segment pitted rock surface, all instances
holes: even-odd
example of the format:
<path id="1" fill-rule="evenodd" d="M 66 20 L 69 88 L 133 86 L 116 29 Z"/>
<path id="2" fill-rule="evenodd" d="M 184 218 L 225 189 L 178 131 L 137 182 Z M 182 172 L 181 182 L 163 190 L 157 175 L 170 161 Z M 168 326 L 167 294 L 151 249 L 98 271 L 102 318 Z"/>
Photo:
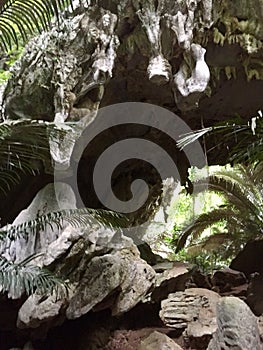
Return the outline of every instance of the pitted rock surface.
<path id="1" fill-rule="evenodd" d="M 259 327 L 258 326 L 257 319 L 245 302 L 235 297 L 223 297 L 219 302 L 217 308 L 217 320 L 218 328 L 209 345 L 207 350 L 241 350 L 245 349 L 262 350 L 263 348 L 260 339 Z"/>

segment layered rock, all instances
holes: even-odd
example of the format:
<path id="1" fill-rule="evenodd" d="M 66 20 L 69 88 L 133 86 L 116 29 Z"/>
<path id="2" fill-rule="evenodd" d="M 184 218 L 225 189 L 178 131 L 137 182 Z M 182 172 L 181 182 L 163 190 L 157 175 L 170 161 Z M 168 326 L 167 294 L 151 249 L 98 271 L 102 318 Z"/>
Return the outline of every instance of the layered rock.
<path id="1" fill-rule="evenodd" d="M 168 298 L 162 301 L 161 306 L 160 317 L 166 326 L 183 331 L 188 343 L 195 347 L 202 349 L 206 346 L 217 328 L 216 321 L 216 307 L 220 297 L 217 293 L 205 289 L 197 288 L 189 288 L 182 292 L 177 292 L 169 295 Z"/>

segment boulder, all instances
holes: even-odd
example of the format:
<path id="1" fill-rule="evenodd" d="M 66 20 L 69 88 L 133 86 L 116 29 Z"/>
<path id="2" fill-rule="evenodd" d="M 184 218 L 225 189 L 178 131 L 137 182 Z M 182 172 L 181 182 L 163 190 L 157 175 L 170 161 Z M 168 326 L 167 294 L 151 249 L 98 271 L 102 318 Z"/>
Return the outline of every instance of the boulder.
<path id="1" fill-rule="evenodd" d="M 250 278 L 250 279 L 247 290 L 247 303 L 253 312 L 256 316 L 259 316 L 263 314 L 263 297 L 262 299 L 263 291 L 263 275 L 258 273 L 253 273 Z"/>
<path id="2" fill-rule="evenodd" d="M 36 328 L 41 325 L 45 324 L 49 327 L 60 324 L 64 321 L 65 317 L 63 314 L 63 310 L 67 304 L 67 298 L 58 298 L 53 295 L 46 297 L 34 294 L 29 297 L 22 306 L 19 310 L 18 314 L 17 323 L 17 327 L 22 329 L 25 328 Z"/>
<path id="3" fill-rule="evenodd" d="M 208 345 L 213 333 L 217 330 L 216 315 L 216 306 L 220 298 L 220 296 L 215 292 L 200 288 L 190 288 L 182 292 L 177 292 L 169 295 L 167 299 L 162 301 L 161 306 L 160 317 L 166 326 L 172 328 L 183 331 L 186 338 L 191 346 L 197 349 L 203 349 Z"/>
<path id="4" fill-rule="evenodd" d="M 245 302 L 235 297 L 223 297 L 219 302 L 217 308 L 217 322 L 218 328 L 209 344 L 207 350 L 219 350 L 223 349 L 228 350 L 245 349 L 262 350 L 262 346 L 260 340 L 259 327 L 258 329 L 257 319 Z"/>
<path id="5" fill-rule="evenodd" d="M 155 331 L 152 334 L 142 341 L 140 345 L 137 349 L 138 350 L 158 350 L 162 349 L 169 350 L 182 350 L 182 348 L 166 335 L 162 333 Z"/>
<path id="6" fill-rule="evenodd" d="M 230 265 L 231 269 L 243 272 L 247 277 L 251 274 L 255 272 L 259 272 L 259 273 L 263 274 L 263 257 L 262 253 L 263 249 L 263 240 L 254 240 L 256 241 L 251 241 L 246 244 L 244 248 L 233 260 Z"/>
<path id="7" fill-rule="evenodd" d="M 185 263 L 177 262 L 172 262 L 170 267 L 166 262 L 167 268 L 163 273 L 157 274 L 155 287 L 151 295 L 151 299 L 155 302 L 159 302 L 164 299 L 167 298 L 168 294 L 178 291 L 182 291 L 185 290 L 187 281 L 190 279 L 191 274 L 189 265 Z M 161 264 L 157 265 L 160 269 Z"/>
<path id="8" fill-rule="evenodd" d="M 123 249 L 112 254 L 107 254 L 98 257 L 94 257 L 86 267 L 86 270 L 77 288 L 75 293 L 70 302 L 66 312 L 67 318 L 74 319 L 79 317 L 86 313 L 99 304 L 99 310 L 110 307 L 113 315 L 119 315 L 128 311 L 144 298 L 148 291 L 154 283 L 155 275 L 155 271 L 144 261 L 140 258 L 138 249 L 134 246 L 133 250 L 127 249 Z"/>
<path id="9" fill-rule="evenodd" d="M 222 296 L 231 296 L 229 295 L 236 296 L 245 297 L 247 292 L 248 282 L 247 284 L 247 279 L 243 272 L 238 271 L 230 269 L 231 268 L 226 268 L 219 270 L 214 273 L 211 280 L 213 286 L 212 289 L 217 292 Z"/>
<path id="10" fill-rule="evenodd" d="M 65 183 L 59 182 L 54 185 L 50 183 L 38 192 L 28 208 L 27 208 L 20 213 L 14 221 L 12 225 L 17 225 L 34 219 L 38 216 L 52 212 L 67 209 L 72 209 L 76 208 L 76 201 L 74 193 L 71 187 Z M 47 252 L 51 243 L 57 239 L 61 231 L 55 227 L 52 229 L 47 225 L 44 231 L 40 230 L 34 233 L 31 233 L 29 239 L 25 238 L 21 238 L 15 241 L 6 240 L 2 247 L 1 246 L 2 253 L 5 257 L 14 261 L 19 262 L 32 255 L 41 252 Z"/>
<path id="11" fill-rule="evenodd" d="M 218 287 L 224 286 L 224 288 L 227 288 L 228 286 L 233 287 L 241 285 L 246 283 L 247 281 L 245 276 L 244 273 L 229 268 L 225 268 L 220 270 L 215 271 L 212 277 L 212 284 L 215 286 L 220 286 Z"/>

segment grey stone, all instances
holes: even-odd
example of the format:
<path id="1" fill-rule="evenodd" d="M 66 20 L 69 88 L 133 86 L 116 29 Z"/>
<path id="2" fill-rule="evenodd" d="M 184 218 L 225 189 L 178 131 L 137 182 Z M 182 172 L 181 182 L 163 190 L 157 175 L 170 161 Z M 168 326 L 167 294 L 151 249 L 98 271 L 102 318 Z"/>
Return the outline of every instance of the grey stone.
<path id="1" fill-rule="evenodd" d="M 154 270 L 144 261 L 139 256 L 139 252 L 135 246 L 133 249 L 123 249 L 112 254 L 107 254 L 98 257 L 94 257 L 87 266 L 84 274 L 70 302 L 66 312 L 67 318 L 74 319 L 83 315 L 99 304 L 100 309 L 111 307 L 113 315 L 119 315 L 130 310 L 133 307 L 144 297 L 154 282 L 155 274 Z M 115 294 L 115 298 L 103 304 L 106 298 Z"/>
<path id="2" fill-rule="evenodd" d="M 67 305 L 67 298 L 58 298 L 53 295 L 43 298 L 44 297 L 36 294 L 30 296 L 20 308 L 18 314 L 17 323 L 17 327 L 21 329 L 28 328 L 36 328 L 46 323 L 49 327 L 60 324 L 66 318 L 63 314 L 63 309 L 65 309 Z"/>
<path id="3" fill-rule="evenodd" d="M 58 183 L 54 184 L 49 184 L 39 191 L 28 208 L 22 211 L 14 221 L 12 225 L 17 225 L 35 219 L 38 215 L 42 215 L 51 212 L 66 209 L 72 209 L 76 208 L 76 200 L 73 191 L 69 185 L 65 183 Z M 41 252 L 47 252 L 49 249 L 49 245 L 57 239 L 61 230 L 54 228 L 52 230 L 48 225 L 44 231 L 39 231 L 29 236 L 28 239 L 24 238 L 21 238 L 15 241 L 5 241 L 1 248 L 2 252 L 5 257 L 16 262 L 19 262 L 32 255 Z"/>
<path id="4" fill-rule="evenodd" d="M 182 350 L 182 348 L 166 335 L 162 333 L 155 331 L 152 334 L 142 341 L 140 345 L 137 349 L 138 350 L 162 350 L 160 349 L 167 350 Z"/>
<path id="5" fill-rule="evenodd" d="M 218 328 L 210 342 L 207 350 L 241 350 L 245 349 L 262 350 L 262 345 L 260 340 L 259 327 L 258 329 L 257 319 L 245 302 L 238 298 L 234 297 L 223 297 L 219 302 L 217 308 L 217 320 Z"/>

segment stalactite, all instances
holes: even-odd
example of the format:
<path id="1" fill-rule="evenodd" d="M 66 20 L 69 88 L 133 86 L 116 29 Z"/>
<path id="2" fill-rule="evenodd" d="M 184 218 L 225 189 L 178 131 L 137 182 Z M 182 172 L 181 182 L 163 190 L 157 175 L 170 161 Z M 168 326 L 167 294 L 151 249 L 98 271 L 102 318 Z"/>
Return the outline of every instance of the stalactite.
<path id="1" fill-rule="evenodd" d="M 170 80 L 171 74 L 171 67 L 167 59 L 163 56 L 162 52 L 161 39 L 161 30 L 160 23 L 162 14 L 163 0 L 160 0 L 156 10 L 155 7 L 154 1 L 151 1 L 146 4 L 142 3 L 140 8 L 137 12 L 138 17 L 142 24 L 145 29 L 147 36 L 151 46 L 152 56 L 151 56 L 147 70 L 148 76 L 150 80 L 159 85 L 165 84 Z"/>

